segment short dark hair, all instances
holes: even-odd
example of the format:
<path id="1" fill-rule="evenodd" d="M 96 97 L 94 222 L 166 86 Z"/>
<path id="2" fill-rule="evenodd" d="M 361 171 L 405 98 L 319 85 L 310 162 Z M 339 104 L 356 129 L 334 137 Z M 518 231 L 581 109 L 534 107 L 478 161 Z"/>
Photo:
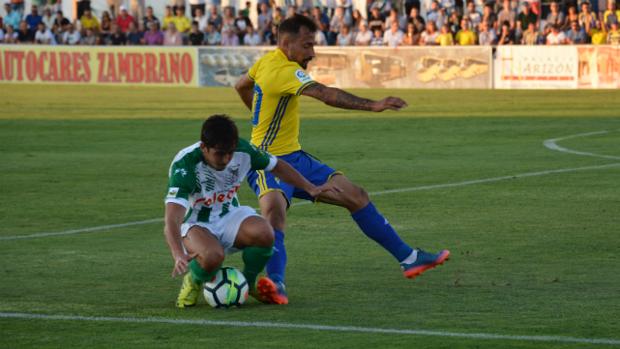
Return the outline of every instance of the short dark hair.
<path id="1" fill-rule="evenodd" d="M 311 32 L 316 32 L 318 28 L 315 22 L 311 19 L 303 15 L 295 14 L 295 15 L 285 20 L 279 25 L 278 30 L 278 34 L 292 34 L 294 35 L 299 34 L 301 28 L 303 27 L 307 28 Z"/>
<path id="2" fill-rule="evenodd" d="M 204 145 L 209 148 L 218 147 L 224 150 L 232 151 L 237 147 L 238 141 L 238 130 L 234 121 L 229 116 L 222 114 L 217 114 L 211 116 L 205 120 L 202 126 L 200 138 Z"/>

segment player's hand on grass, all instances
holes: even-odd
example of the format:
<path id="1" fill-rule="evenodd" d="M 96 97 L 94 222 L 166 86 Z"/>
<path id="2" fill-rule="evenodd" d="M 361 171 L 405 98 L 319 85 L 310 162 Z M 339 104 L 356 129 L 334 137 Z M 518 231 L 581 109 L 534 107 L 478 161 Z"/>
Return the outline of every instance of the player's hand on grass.
<path id="1" fill-rule="evenodd" d="M 327 192 L 341 193 L 343 190 L 333 183 L 328 182 L 320 186 L 316 186 L 312 189 L 307 192 L 313 197 L 316 197 L 322 193 Z"/>
<path id="2" fill-rule="evenodd" d="M 182 253 L 184 254 L 180 254 L 175 257 L 175 265 L 172 273 L 172 277 L 185 274 L 187 271 L 189 262 L 194 258 L 195 258 L 197 254 L 189 255 Z"/>
<path id="3" fill-rule="evenodd" d="M 406 102 L 400 98 L 396 97 L 387 97 L 374 103 L 371 110 L 374 112 L 381 112 L 385 110 L 399 110 L 409 105 Z"/>

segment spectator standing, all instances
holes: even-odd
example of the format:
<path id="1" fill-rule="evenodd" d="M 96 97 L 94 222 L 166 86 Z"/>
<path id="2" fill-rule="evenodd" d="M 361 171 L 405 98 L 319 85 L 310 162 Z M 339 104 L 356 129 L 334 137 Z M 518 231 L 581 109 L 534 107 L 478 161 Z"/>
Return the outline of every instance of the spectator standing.
<path id="1" fill-rule="evenodd" d="M 381 14 L 379 8 L 377 7 L 373 7 L 369 16 L 368 20 L 368 24 L 369 28 L 373 33 L 379 28 L 382 32 L 384 29 L 385 21 L 385 17 Z"/>
<path id="2" fill-rule="evenodd" d="M 242 11 L 239 11 L 234 23 L 235 24 L 236 32 L 239 38 L 239 42 L 242 43 L 244 42 L 244 38 L 247 33 L 247 28 L 252 27 L 253 27 L 253 25 L 249 17 L 245 16 L 244 16 Z"/>
<path id="3" fill-rule="evenodd" d="M 448 23 L 449 28 L 452 33 L 456 33 L 460 31 L 461 30 L 459 13 L 455 11 L 450 14 L 447 25 Z"/>
<path id="4" fill-rule="evenodd" d="M 578 23 L 579 17 L 575 6 L 570 6 L 568 9 L 568 13 L 566 16 L 565 22 L 563 25 L 562 30 L 568 30 L 571 28 L 571 24 L 573 21 L 577 21 Z"/>
<path id="5" fill-rule="evenodd" d="M 195 13 L 195 15 L 193 19 L 197 24 L 198 25 L 198 29 L 202 32 L 205 30 L 208 22 L 208 16 L 204 14 L 203 10 L 200 8 L 196 8 Z"/>
<path id="6" fill-rule="evenodd" d="M 80 45 L 91 46 L 93 46 L 97 45 L 99 40 L 94 30 L 89 28 L 84 31 L 84 35 L 81 37 L 80 41 Z"/>
<path id="7" fill-rule="evenodd" d="M 11 26 L 14 31 L 20 30 L 19 29 L 20 23 L 22 19 L 22 18 L 21 14 L 17 11 L 13 10 L 10 4 L 5 2 L 4 7 L 6 14 L 4 18 L 4 22 L 5 26 Z"/>
<path id="8" fill-rule="evenodd" d="M 129 31 L 126 36 L 127 37 L 126 44 L 129 45 L 140 45 L 143 43 L 144 31 L 139 28 L 134 24 L 136 23 L 131 23 L 129 29 Z"/>
<path id="9" fill-rule="evenodd" d="M 28 29 L 34 37 L 34 33 L 35 33 L 38 27 L 38 24 L 42 22 L 42 17 L 38 12 L 38 8 L 36 5 L 32 5 L 31 8 L 31 13 L 26 16 L 25 20 L 28 26 Z"/>
<path id="10" fill-rule="evenodd" d="M 515 14 L 512 10 L 510 4 L 510 0 L 503 0 L 503 4 L 502 9 L 498 14 L 497 18 L 499 23 L 501 23 L 508 22 L 511 30 L 515 29 Z"/>
<path id="11" fill-rule="evenodd" d="M 607 0 L 607 8 L 603 15 L 603 23 L 608 31 L 611 27 L 613 23 L 618 23 L 620 19 L 620 10 L 616 10 L 616 1 L 614 0 Z"/>
<path id="12" fill-rule="evenodd" d="M 126 6 L 122 5 L 119 7 L 120 11 L 120 12 L 115 22 L 119 29 L 124 33 L 128 32 L 129 30 L 130 23 L 134 22 L 134 18 L 128 13 Z"/>
<path id="13" fill-rule="evenodd" d="M 212 46 L 217 46 L 221 45 L 221 36 L 220 32 L 216 30 L 215 26 L 213 23 L 209 22 L 205 31 L 205 33 L 204 44 Z"/>
<path id="14" fill-rule="evenodd" d="M 392 22 L 396 22 L 401 30 L 405 29 L 406 27 L 407 21 L 407 17 L 405 16 L 399 16 L 398 11 L 398 10 L 394 8 L 392 9 L 391 9 L 388 17 L 386 18 L 385 23 L 385 28 L 391 28 Z"/>
<path id="15" fill-rule="evenodd" d="M 400 29 L 398 21 L 393 21 L 389 30 L 384 33 L 383 41 L 384 45 L 391 47 L 396 47 L 401 45 L 403 40 L 404 34 Z"/>
<path id="16" fill-rule="evenodd" d="M 319 30 L 317 30 L 315 34 L 315 42 L 317 46 L 324 46 L 328 45 L 327 38 L 323 31 Z M 273 45 L 273 44 L 277 44 L 277 41 L 274 41 L 275 37 L 276 36 L 271 36 L 270 39 L 272 40 L 268 42 Z M 276 33 L 277 32 L 275 28 L 274 29 L 274 33 Z"/>
<path id="17" fill-rule="evenodd" d="M 426 29 L 421 34 L 420 46 L 421 45 L 425 46 L 428 45 L 437 45 L 437 38 L 439 34 L 436 29 L 436 25 L 434 21 L 428 21 L 426 25 Z"/>
<path id="18" fill-rule="evenodd" d="M 361 13 L 358 9 L 354 9 L 351 16 L 351 28 L 355 29 L 353 30 L 354 32 L 358 30 L 360 26 L 360 23 L 365 22 L 365 18 L 364 18 Z"/>
<path id="19" fill-rule="evenodd" d="M 174 17 L 173 13 L 172 8 L 171 6 L 166 6 L 164 11 L 164 15 L 162 24 L 162 28 L 163 30 L 167 30 L 169 26 L 169 24 L 174 22 L 175 15 Z"/>
<path id="20" fill-rule="evenodd" d="M 258 46 L 262 44 L 262 40 L 260 35 L 256 32 L 252 26 L 248 26 L 246 30 L 246 34 L 244 37 L 243 41 L 244 45 L 249 46 Z"/>
<path id="21" fill-rule="evenodd" d="M 33 43 L 34 39 L 34 34 L 33 32 L 29 30 L 27 22 L 24 20 L 22 20 L 19 25 L 19 29 L 17 33 L 18 35 L 17 39 L 17 43 L 22 44 L 26 44 Z"/>
<path id="22" fill-rule="evenodd" d="M 523 33 L 521 41 L 522 46 L 523 45 L 538 45 L 541 43 L 541 39 L 539 33 L 538 34 L 536 23 L 529 22 L 527 28 Z"/>
<path id="23" fill-rule="evenodd" d="M 418 8 L 414 7 L 413 7 L 410 12 L 409 19 L 408 17 L 408 22 L 412 24 L 416 27 L 416 31 L 417 33 L 421 33 L 425 28 L 425 23 L 426 23 L 424 19 L 419 13 L 419 12 Z"/>
<path id="24" fill-rule="evenodd" d="M 50 8 L 48 7 L 49 8 L 45 8 L 43 12 L 42 21 L 45 25 L 47 29 L 49 29 L 53 27 L 54 23 L 54 17 Z"/>
<path id="25" fill-rule="evenodd" d="M 330 21 L 328 17 L 322 12 L 321 8 L 317 6 L 312 9 L 312 18 L 317 25 L 318 26 L 318 30 L 324 32 L 322 33 L 326 33 L 329 29 L 329 25 Z"/>
<path id="26" fill-rule="evenodd" d="M 202 14 L 204 14 L 206 9 L 206 4 L 205 0 L 188 0 L 190 7 L 191 18 L 195 18 L 199 15 L 197 15 L 197 11 L 200 10 Z"/>
<path id="27" fill-rule="evenodd" d="M 468 1 L 467 4 L 467 10 L 465 16 L 470 22 L 473 30 L 477 30 L 479 27 L 479 25 L 482 20 L 482 14 L 476 10 L 476 7 L 474 1 Z"/>
<path id="28" fill-rule="evenodd" d="M 558 25 L 552 25 L 551 28 L 551 32 L 547 35 L 546 40 L 546 44 L 549 45 L 563 45 L 567 44 L 567 39 L 565 35 L 561 30 L 560 26 Z"/>
<path id="29" fill-rule="evenodd" d="M 403 39 L 403 45 L 409 46 L 418 45 L 420 40 L 420 32 L 418 32 L 416 26 L 412 23 L 408 23 L 406 32 L 405 33 Z"/>
<path id="30" fill-rule="evenodd" d="M 94 16 L 93 17 L 92 12 L 90 8 L 86 8 L 80 20 L 82 30 L 91 29 L 96 32 L 99 31 L 100 24 L 98 19 Z"/>
<path id="31" fill-rule="evenodd" d="M 523 32 L 529 28 L 529 24 L 534 23 L 538 27 L 538 17 L 531 11 L 530 6 L 528 2 L 524 2 L 522 6 L 522 10 L 517 17 L 517 29 Z"/>
<path id="32" fill-rule="evenodd" d="M 207 23 L 213 24 L 215 30 L 219 32 L 221 30 L 222 24 L 222 18 L 219 14 L 216 6 L 211 6 L 210 10 L 210 14 L 209 14 Z"/>
<path id="33" fill-rule="evenodd" d="M 54 36 L 51 31 L 47 28 L 44 22 L 40 22 L 37 27 L 37 31 L 35 32 L 34 39 L 34 44 L 52 45 L 56 45 L 56 42 Z"/>
<path id="34" fill-rule="evenodd" d="M 501 30 L 497 44 L 500 45 L 511 45 L 515 44 L 515 40 L 514 33 L 510 26 L 510 22 L 506 21 L 502 23 Z"/>
<path id="35" fill-rule="evenodd" d="M 565 33 L 567 40 L 568 44 L 586 44 L 587 42 L 587 37 L 584 30 L 580 27 L 578 21 L 575 20 L 571 22 L 570 26 L 571 28 Z"/>
<path id="36" fill-rule="evenodd" d="M 268 3 L 260 3 L 260 9 L 259 14 L 257 20 L 257 27 L 259 34 L 263 35 L 270 30 L 273 14 L 270 8 Z"/>
<path id="37" fill-rule="evenodd" d="M 182 34 L 178 31 L 177 30 L 175 25 L 174 22 L 170 22 L 167 29 L 164 34 L 164 38 L 163 43 L 164 46 L 182 46 L 183 44 L 183 38 Z"/>
<path id="38" fill-rule="evenodd" d="M 62 35 L 62 43 L 66 45 L 75 45 L 79 44 L 81 37 L 80 33 L 76 30 L 74 24 L 70 23 L 65 27 L 67 28 Z"/>
<path id="39" fill-rule="evenodd" d="M 480 24 L 480 29 L 478 37 L 478 44 L 481 45 L 493 45 L 495 44 L 497 39 L 497 35 L 495 33 L 495 29 L 491 27 L 491 29 L 486 21 L 482 21 Z"/>
<path id="40" fill-rule="evenodd" d="M 551 26 L 551 27 L 555 25 L 560 26 L 564 25 L 565 21 L 565 17 L 564 13 L 560 12 L 559 6 L 558 2 L 554 0 L 554 1 L 551 2 L 550 7 L 550 12 L 547 17 L 546 20 L 546 24 Z"/>
<path id="41" fill-rule="evenodd" d="M 143 24 L 144 28 L 149 29 L 150 29 L 149 22 L 153 22 L 158 24 L 158 29 L 161 25 L 161 24 L 158 18 L 154 15 L 153 8 L 152 6 L 148 6 L 146 9 L 146 14 L 143 19 Z"/>
<path id="42" fill-rule="evenodd" d="M 373 36 L 372 32 L 368 30 L 368 26 L 366 22 L 365 23 L 364 21 L 359 24 L 359 28 L 357 34 L 355 35 L 354 44 L 357 46 L 366 46 L 370 45 L 370 41 L 372 40 L 372 36 Z"/>
<path id="43" fill-rule="evenodd" d="M 496 30 L 498 29 L 497 17 L 493 10 L 493 6 L 489 3 L 486 3 L 483 8 L 483 11 L 482 22 L 486 23 L 488 30 L 490 31 L 491 29 Z"/>
<path id="44" fill-rule="evenodd" d="M 584 29 L 586 33 L 590 31 L 590 29 L 596 27 L 596 14 L 590 10 L 590 5 L 588 1 L 584 1 L 581 5 L 581 12 L 579 15 L 578 19 L 580 27 Z"/>
<path id="45" fill-rule="evenodd" d="M 191 23 L 188 17 L 185 16 L 184 12 L 184 8 L 180 7 L 176 7 L 175 12 L 176 14 L 172 20 L 172 21 L 175 25 L 176 30 L 182 34 L 184 34 L 188 33 L 191 27 Z"/>
<path id="46" fill-rule="evenodd" d="M 118 24 L 114 23 L 112 25 L 111 32 L 108 43 L 108 45 L 117 46 L 122 46 L 127 44 L 127 36 L 120 26 Z"/>
<path id="47" fill-rule="evenodd" d="M 435 0 L 433 0 L 430 5 L 430 9 L 426 12 L 426 22 L 434 22 L 436 26 L 439 24 L 440 16 L 441 16 L 440 12 L 439 3 Z"/>
<path id="48" fill-rule="evenodd" d="M 370 42 L 370 46 L 376 46 L 374 47 L 380 46 L 384 46 L 384 35 L 381 29 L 380 28 L 376 28 L 373 32 L 373 36 Z"/>
<path id="49" fill-rule="evenodd" d="M 463 18 L 461 22 L 461 30 L 456 34 L 455 39 L 457 44 L 463 46 L 476 45 L 478 41 L 477 38 L 476 33 L 470 30 L 470 26 L 468 18 Z"/>
<path id="50" fill-rule="evenodd" d="M 143 41 L 145 45 L 152 46 L 156 46 L 163 45 L 164 35 L 159 29 L 159 25 L 158 22 L 150 21 L 152 22 L 148 22 L 148 28 L 149 30 L 144 33 Z M 147 12 L 148 14 L 148 9 Z"/>

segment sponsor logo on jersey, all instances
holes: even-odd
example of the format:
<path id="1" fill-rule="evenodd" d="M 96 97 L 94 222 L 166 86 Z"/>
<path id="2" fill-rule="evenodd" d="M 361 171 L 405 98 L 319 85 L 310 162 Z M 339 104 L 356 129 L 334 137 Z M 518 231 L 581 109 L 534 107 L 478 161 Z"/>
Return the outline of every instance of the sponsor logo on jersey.
<path id="1" fill-rule="evenodd" d="M 298 69 L 295 73 L 296 78 L 303 84 L 308 82 L 312 81 L 312 78 L 305 73 L 302 69 Z"/>
<path id="2" fill-rule="evenodd" d="M 183 177 L 187 175 L 187 170 L 183 168 L 177 168 L 174 172 L 174 174 L 180 173 Z"/>
<path id="3" fill-rule="evenodd" d="M 199 198 L 195 201 L 195 205 L 201 204 L 208 207 L 213 205 L 217 203 L 222 203 L 230 201 L 237 196 L 236 194 L 240 188 L 240 185 L 236 185 L 231 189 L 225 192 L 214 192 L 208 197 Z"/>
<path id="4" fill-rule="evenodd" d="M 177 187 L 170 187 L 168 191 L 167 197 L 171 198 L 175 198 L 179 190 L 179 188 Z"/>

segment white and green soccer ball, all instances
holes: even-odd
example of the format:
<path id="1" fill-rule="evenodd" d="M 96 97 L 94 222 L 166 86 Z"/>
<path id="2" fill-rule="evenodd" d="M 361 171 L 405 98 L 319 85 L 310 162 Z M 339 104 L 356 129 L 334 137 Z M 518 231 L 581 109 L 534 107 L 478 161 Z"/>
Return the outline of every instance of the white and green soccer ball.
<path id="1" fill-rule="evenodd" d="M 247 300 L 249 288 L 247 280 L 242 273 L 238 269 L 231 267 L 222 267 L 216 274 L 212 280 L 204 284 L 203 293 L 208 304 L 216 308 L 227 308 L 235 306 L 239 306 Z"/>

